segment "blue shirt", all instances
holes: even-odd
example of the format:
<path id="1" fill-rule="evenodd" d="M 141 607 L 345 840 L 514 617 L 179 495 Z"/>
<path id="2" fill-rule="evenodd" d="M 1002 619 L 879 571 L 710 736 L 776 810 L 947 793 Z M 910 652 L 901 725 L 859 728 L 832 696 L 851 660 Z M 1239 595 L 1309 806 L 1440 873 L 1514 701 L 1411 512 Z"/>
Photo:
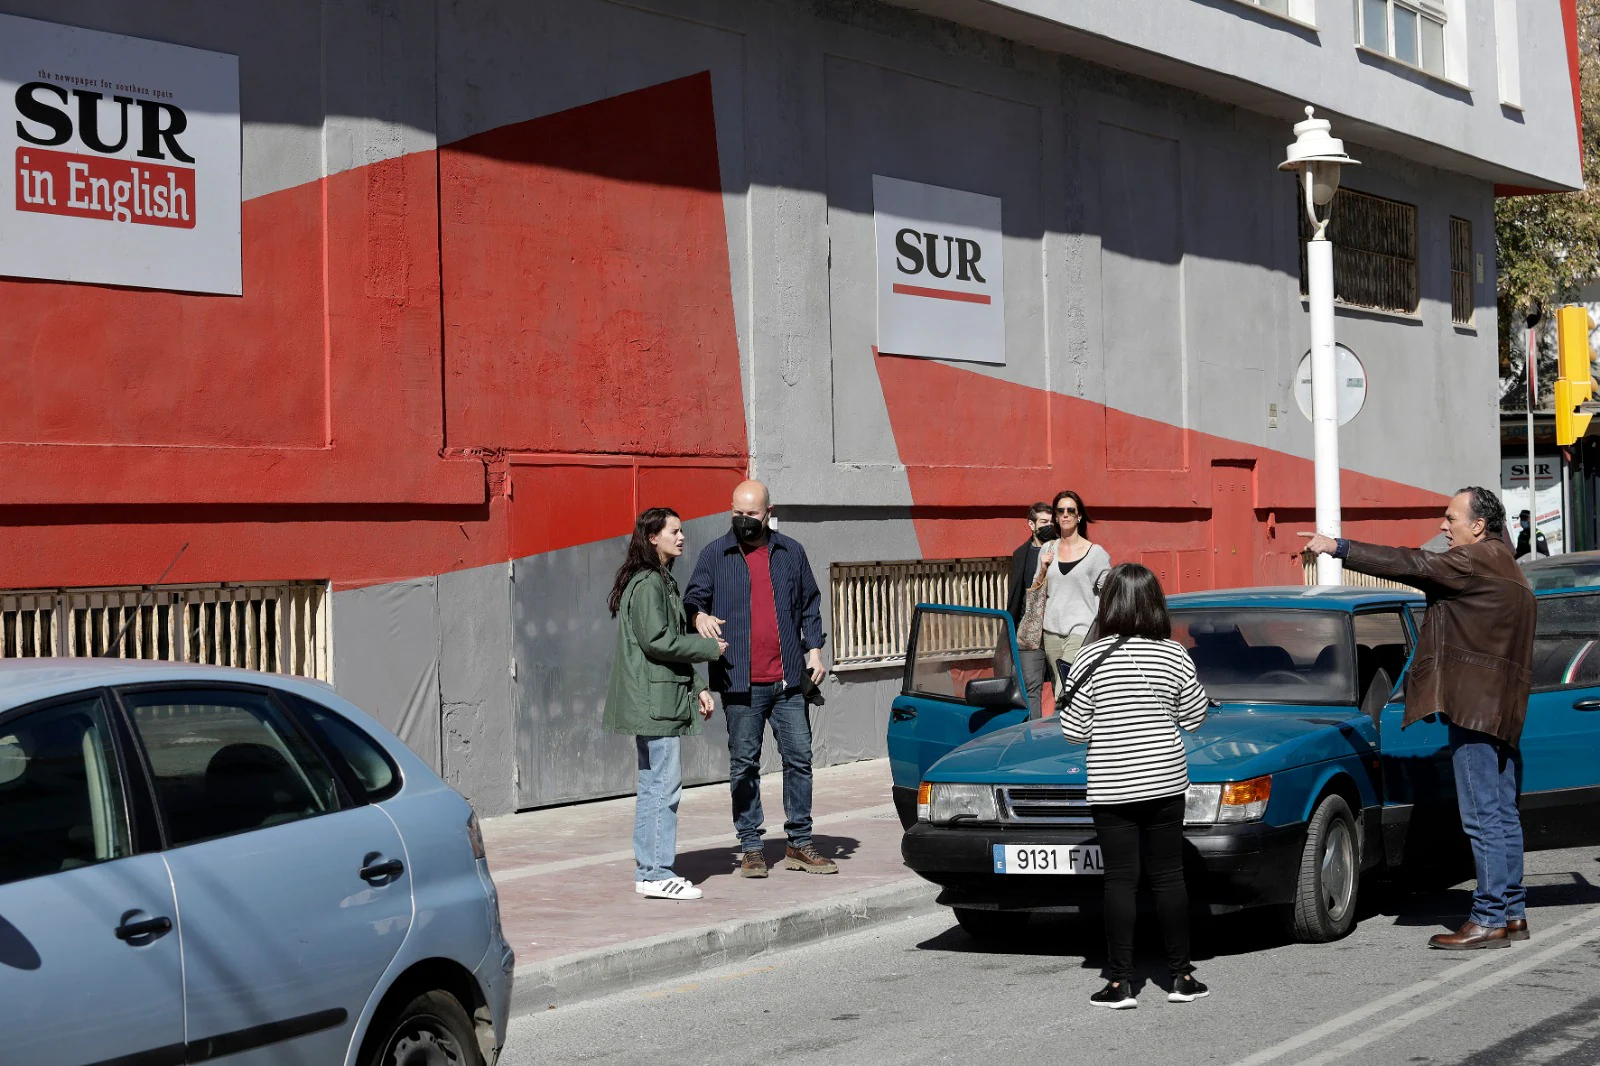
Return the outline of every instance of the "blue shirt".
<path id="1" fill-rule="evenodd" d="M 744 693 L 750 691 L 751 605 L 748 567 L 736 537 L 731 531 L 701 551 L 683 597 L 691 626 L 701 611 L 723 619 L 722 637 L 729 645 L 723 657 L 709 665 L 710 688 L 718 692 Z M 798 542 L 774 531 L 768 535 L 769 563 L 785 687 L 799 688 L 806 675 L 805 654 L 823 646 L 826 639 L 820 616 L 820 592 L 805 551 Z"/>

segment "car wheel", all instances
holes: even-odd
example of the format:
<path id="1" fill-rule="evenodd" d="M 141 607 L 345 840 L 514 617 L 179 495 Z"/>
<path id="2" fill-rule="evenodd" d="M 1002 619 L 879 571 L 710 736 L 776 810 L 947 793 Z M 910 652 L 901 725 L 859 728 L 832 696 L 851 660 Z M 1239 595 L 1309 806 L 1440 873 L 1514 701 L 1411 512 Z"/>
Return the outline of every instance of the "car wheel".
<path id="1" fill-rule="evenodd" d="M 996 940 L 1014 937 L 1022 933 L 1029 924 L 1031 916 L 1026 912 L 1015 912 L 954 908 L 954 914 L 959 925 L 968 935 L 980 940 Z"/>
<path id="2" fill-rule="evenodd" d="M 1345 799 L 1331 794 L 1319 803 L 1308 825 L 1291 917 L 1292 932 L 1296 940 L 1304 942 L 1326 942 L 1344 937 L 1354 925 L 1360 876 L 1360 849 L 1355 820 Z"/>
<path id="3" fill-rule="evenodd" d="M 366 1066 L 484 1066 L 471 1019 L 456 999 L 446 992 L 435 990 L 418 995 L 384 1020 L 380 1039 L 370 1044 L 375 1049 Z"/>

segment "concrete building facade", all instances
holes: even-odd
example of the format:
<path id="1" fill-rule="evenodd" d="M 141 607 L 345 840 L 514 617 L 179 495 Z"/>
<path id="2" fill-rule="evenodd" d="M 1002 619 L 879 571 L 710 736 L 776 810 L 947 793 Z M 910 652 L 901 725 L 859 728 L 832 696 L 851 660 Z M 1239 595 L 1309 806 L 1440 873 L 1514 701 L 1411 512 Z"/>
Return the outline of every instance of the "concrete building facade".
<path id="1" fill-rule="evenodd" d="M 632 747 L 598 730 L 615 625 L 602 606 L 635 513 L 661 503 L 684 513 L 693 552 L 725 530 L 729 489 L 748 472 L 770 483 L 782 530 L 805 543 L 826 597 L 833 563 L 998 556 L 1020 543 L 1026 505 L 1066 487 L 1082 493 L 1112 558 L 1148 562 L 1176 589 L 1301 581 L 1297 533 L 1312 522 L 1311 430 L 1293 398 L 1295 368 L 1309 346 L 1295 184 L 1275 169 L 1305 104 L 1314 104 L 1360 161 L 1345 187 L 1411 208 L 1415 306 L 1402 312 L 1341 306 L 1337 334 L 1365 363 L 1369 397 L 1342 440 L 1346 529 L 1355 537 L 1419 544 L 1432 535 L 1443 498 L 1461 484 L 1494 484 L 1499 467 L 1492 210 L 1497 189 L 1559 190 L 1579 183 L 1571 0 L 1389 2 L 1444 23 L 1442 64 L 1434 73 L 1371 48 L 1351 0 L 906 0 L 539 0 L 535 3 L 297 0 L 271 5 L 0 0 L 0 12 L 237 54 L 241 73 L 243 295 L 234 298 L 1 278 L 0 588 L 139 585 L 189 542 L 169 581 L 317 580 L 332 583 L 333 684 L 399 730 L 486 814 L 630 791 Z M 902 358 L 876 351 L 875 174 L 996 197 L 1003 203 L 1004 364 Z M 897 668 L 835 674 L 815 715 L 820 762 L 880 755 Z M 684 750 L 689 779 L 727 776 L 720 716 Z M 1471 240 L 1462 318 L 1460 234 Z"/>

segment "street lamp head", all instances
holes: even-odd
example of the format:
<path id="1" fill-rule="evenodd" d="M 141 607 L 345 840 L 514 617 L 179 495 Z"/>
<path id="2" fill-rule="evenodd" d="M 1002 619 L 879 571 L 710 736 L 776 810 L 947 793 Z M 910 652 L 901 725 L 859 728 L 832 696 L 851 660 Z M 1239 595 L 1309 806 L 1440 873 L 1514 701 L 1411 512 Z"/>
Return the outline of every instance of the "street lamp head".
<path id="1" fill-rule="evenodd" d="M 1302 172 L 1306 201 L 1306 210 L 1315 229 L 1315 239 L 1323 239 L 1328 220 L 1318 218 L 1316 208 L 1330 205 L 1339 187 L 1341 166 L 1360 164 L 1345 153 L 1342 140 L 1331 137 L 1331 125 L 1327 120 L 1314 118 L 1314 108 L 1307 106 L 1305 110 L 1307 118 L 1295 125 L 1296 141 L 1288 147 L 1286 160 L 1279 165 L 1279 170 Z"/>
<path id="2" fill-rule="evenodd" d="M 1307 118 L 1293 126 L 1297 140 L 1288 147 L 1286 160 L 1278 166 L 1280 170 L 1291 171 L 1310 170 L 1320 197 L 1322 186 L 1327 185 L 1326 199 L 1317 199 L 1319 204 L 1330 202 L 1338 184 L 1340 166 L 1360 164 L 1346 154 L 1342 140 L 1331 137 L 1331 125 L 1327 120 L 1314 118 L 1314 108 L 1309 106 L 1305 109 Z"/>

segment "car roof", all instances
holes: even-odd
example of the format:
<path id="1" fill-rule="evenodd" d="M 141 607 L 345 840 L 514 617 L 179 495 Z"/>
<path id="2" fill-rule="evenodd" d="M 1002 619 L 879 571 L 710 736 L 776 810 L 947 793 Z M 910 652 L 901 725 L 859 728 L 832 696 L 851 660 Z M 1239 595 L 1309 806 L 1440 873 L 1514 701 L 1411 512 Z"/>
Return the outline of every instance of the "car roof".
<path id="1" fill-rule="evenodd" d="M 1585 566 L 1600 565 L 1600 550 L 1590 550 L 1588 551 L 1571 552 L 1541 558 L 1522 563 L 1524 569 L 1541 569 L 1568 566 L 1575 564 Z"/>
<path id="2" fill-rule="evenodd" d="M 1350 586 L 1296 586 L 1285 586 L 1225 589 L 1201 592 L 1179 593 L 1168 597 L 1169 606 L 1174 609 L 1232 607 L 1324 610 L 1351 612 L 1365 607 L 1423 602 L 1423 597 L 1414 591 Z"/>
<path id="3" fill-rule="evenodd" d="M 282 688 L 314 687 L 331 691 L 330 687 L 314 680 L 242 669 L 206 665 L 114 658 L 0 658 L 0 711 L 54 697 L 99 687 L 158 682 L 182 682 L 211 681 L 236 684 L 267 685 Z"/>

